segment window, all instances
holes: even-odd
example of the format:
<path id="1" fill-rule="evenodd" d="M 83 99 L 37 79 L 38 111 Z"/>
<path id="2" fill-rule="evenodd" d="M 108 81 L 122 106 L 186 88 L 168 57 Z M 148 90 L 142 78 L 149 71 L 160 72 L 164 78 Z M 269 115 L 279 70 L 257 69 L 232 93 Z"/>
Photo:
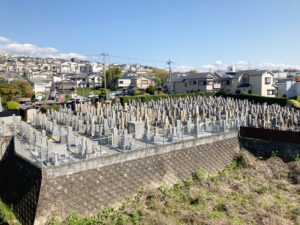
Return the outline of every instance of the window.
<path id="1" fill-rule="evenodd" d="M 123 84 L 123 81 L 119 81 L 120 84 Z"/>
<path id="2" fill-rule="evenodd" d="M 205 81 L 204 80 L 203 85 L 207 85 L 207 82 Z"/>
<path id="3" fill-rule="evenodd" d="M 267 95 L 274 95 L 275 93 L 275 91 L 273 90 L 267 90 Z"/>
<path id="4" fill-rule="evenodd" d="M 193 84 L 196 85 L 198 83 L 195 81 L 193 81 Z"/>
<path id="5" fill-rule="evenodd" d="M 185 83 L 184 86 L 187 87 L 187 83 Z"/>
<path id="6" fill-rule="evenodd" d="M 248 94 L 251 94 L 253 92 L 250 90 L 248 90 Z"/>
<path id="7" fill-rule="evenodd" d="M 244 76 L 242 79 L 242 82 L 245 83 L 249 83 L 249 77 Z"/>
<path id="8" fill-rule="evenodd" d="M 142 84 L 148 84 L 148 80 L 142 80 Z"/>
<path id="9" fill-rule="evenodd" d="M 236 90 L 235 93 L 237 94 L 241 94 L 240 90 Z"/>
<path id="10" fill-rule="evenodd" d="M 265 84 L 271 84 L 271 77 L 266 77 L 265 80 Z"/>

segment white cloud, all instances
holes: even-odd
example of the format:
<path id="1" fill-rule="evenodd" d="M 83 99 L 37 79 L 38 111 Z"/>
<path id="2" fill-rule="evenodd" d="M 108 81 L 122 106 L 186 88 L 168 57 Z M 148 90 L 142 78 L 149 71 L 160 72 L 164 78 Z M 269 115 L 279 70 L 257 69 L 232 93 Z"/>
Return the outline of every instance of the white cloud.
<path id="1" fill-rule="evenodd" d="M 10 43 L 0 44 L 0 51 L 1 51 L 5 53 L 17 55 L 25 55 L 41 57 L 50 57 L 55 58 L 53 57 L 66 58 L 73 58 L 86 59 L 86 57 L 80 54 L 76 53 L 63 53 L 61 52 L 57 49 L 50 47 L 39 47 L 35 45 L 27 43 L 24 44 L 10 41 L 9 39 L 4 37 L 0 37 L 0 42 L 8 42 Z"/>
<path id="2" fill-rule="evenodd" d="M 241 60 L 236 62 L 233 64 L 241 66 L 244 65 L 248 65 L 249 63 L 249 62 Z"/>
<path id="3" fill-rule="evenodd" d="M 0 42 L 4 42 L 7 43 L 5 42 L 10 42 L 10 39 L 6 38 L 2 36 L 0 36 Z"/>
<path id="4" fill-rule="evenodd" d="M 86 56 L 76 53 L 61 53 L 59 54 L 55 57 L 64 58 L 74 58 L 83 59 L 81 60 L 86 59 Z"/>
<path id="5" fill-rule="evenodd" d="M 268 69 L 272 70 L 273 69 L 283 70 L 284 69 L 296 69 L 300 70 L 300 65 L 292 65 L 281 63 L 260 63 L 262 64 L 258 64 L 258 68 Z"/>
<path id="6" fill-rule="evenodd" d="M 220 65 L 222 65 L 223 64 L 221 60 L 219 60 L 215 62 L 215 64 Z"/>

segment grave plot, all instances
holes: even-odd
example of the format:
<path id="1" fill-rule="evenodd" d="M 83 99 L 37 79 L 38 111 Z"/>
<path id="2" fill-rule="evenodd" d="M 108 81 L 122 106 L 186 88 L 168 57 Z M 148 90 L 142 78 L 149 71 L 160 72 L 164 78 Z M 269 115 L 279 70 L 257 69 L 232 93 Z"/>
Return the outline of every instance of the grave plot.
<path id="1" fill-rule="evenodd" d="M 125 104 L 102 104 L 98 102 L 95 106 L 89 103 L 76 104 L 74 112 L 69 108 L 64 107 L 56 111 L 52 109 L 45 114 L 37 113 L 30 124 L 21 121 L 15 121 L 14 125 L 17 149 L 20 154 L 44 167 L 61 165 L 95 157 L 101 157 L 111 154 L 119 154 L 123 152 L 136 150 L 158 145 L 163 145 L 225 132 L 236 131 L 242 126 L 247 126 L 281 130 L 299 130 L 300 122 L 300 115 L 299 111 L 278 105 L 254 104 L 246 100 L 239 100 L 228 98 L 216 97 L 204 98 L 200 96 L 194 97 L 161 99 L 155 102 L 151 101 L 147 103 L 133 101 Z M 0 134 L 9 132 L 13 133 L 13 128 L 0 123 Z"/>

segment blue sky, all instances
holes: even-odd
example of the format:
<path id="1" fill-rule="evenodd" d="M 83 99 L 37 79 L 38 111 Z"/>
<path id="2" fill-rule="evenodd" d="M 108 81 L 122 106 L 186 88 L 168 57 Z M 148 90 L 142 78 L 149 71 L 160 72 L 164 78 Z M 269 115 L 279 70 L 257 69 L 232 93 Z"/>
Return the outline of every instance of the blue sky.
<path id="1" fill-rule="evenodd" d="M 280 68 L 289 67 L 298 67 L 300 47 L 300 0 L 294 0 L 159 0 L 121 0 L 117 1 L 111 0 L 50 0 L 46 1 L 16 0 L 2 0 L 0 18 L 0 51 L 18 53 L 22 52 L 34 55 L 49 55 L 70 56 L 70 53 L 76 53 L 86 57 L 91 60 L 100 60 L 96 55 L 104 51 L 112 55 L 108 58 L 108 62 L 127 63 L 138 63 L 164 67 L 168 58 L 174 61 L 173 67 L 178 70 L 195 68 L 199 70 L 214 69 L 218 63 L 221 68 L 230 65 L 260 67 Z"/>

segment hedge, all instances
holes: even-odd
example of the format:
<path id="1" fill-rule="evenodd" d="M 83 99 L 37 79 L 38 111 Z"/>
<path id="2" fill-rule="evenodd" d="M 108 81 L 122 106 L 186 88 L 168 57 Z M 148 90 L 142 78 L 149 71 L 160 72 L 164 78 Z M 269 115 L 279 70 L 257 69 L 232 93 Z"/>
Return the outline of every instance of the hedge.
<path id="1" fill-rule="evenodd" d="M 6 104 L 7 108 L 12 110 L 16 110 L 14 109 L 19 110 L 19 103 L 15 101 L 8 101 Z"/>
<path id="2" fill-rule="evenodd" d="M 158 95 L 142 96 L 124 96 L 120 97 L 120 101 L 123 106 L 125 102 L 126 103 L 128 103 L 130 101 L 135 101 L 148 102 L 152 100 L 155 101 L 157 101 L 162 98 L 177 98 L 191 96 L 200 96 L 207 97 L 214 96 L 217 94 L 213 92 L 199 92 L 201 93 L 196 93 L 178 94 L 162 94 Z"/>
<path id="3" fill-rule="evenodd" d="M 252 102 L 257 103 L 264 104 L 262 103 L 273 104 L 277 104 L 281 106 L 288 106 L 289 104 L 289 100 L 288 98 L 278 97 L 268 97 L 256 95 L 242 94 L 231 94 L 220 92 L 215 93 L 213 92 L 202 92 L 198 93 L 178 94 L 163 94 L 159 95 L 143 96 L 124 96 L 120 97 L 120 101 L 123 106 L 125 102 L 126 104 L 130 101 L 135 101 L 148 102 L 152 100 L 155 101 L 159 100 L 161 98 L 175 98 L 191 96 L 201 96 L 205 97 L 216 96 L 228 97 L 236 99 L 240 99 L 242 100 L 247 99 Z"/>
<path id="4" fill-rule="evenodd" d="M 49 109 L 50 111 L 52 107 L 54 109 L 52 110 L 59 111 L 60 107 L 60 105 L 42 105 L 40 110 L 41 110 L 42 113 L 46 113 L 48 110 Z"/>
<path id="5" fill-rule="evenodd" d="M 222 93 L 220 92 L 216 94 L 216 96 L 229 97 L 236 99 L 242 99 L 240 100 L 248 99 L 249 101 L 253 101 L 254 103 L 258 103 L 263 104 L 261 103 L 266 103 L 270 105 L 273 104 L 277 104 L 283 107 L 284 106 L 288 106 L 289 104 L 289 100 L 288 98 L 278 97 L 268 97 L 256 95 L 242 94 L 234 94 Z"/>

